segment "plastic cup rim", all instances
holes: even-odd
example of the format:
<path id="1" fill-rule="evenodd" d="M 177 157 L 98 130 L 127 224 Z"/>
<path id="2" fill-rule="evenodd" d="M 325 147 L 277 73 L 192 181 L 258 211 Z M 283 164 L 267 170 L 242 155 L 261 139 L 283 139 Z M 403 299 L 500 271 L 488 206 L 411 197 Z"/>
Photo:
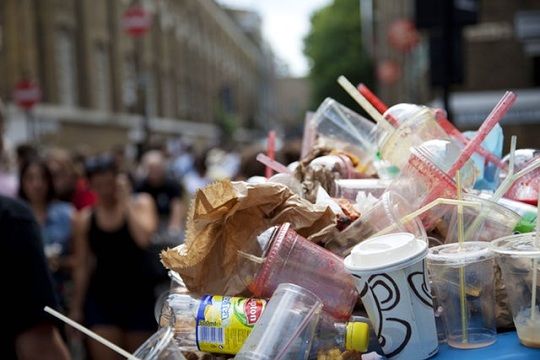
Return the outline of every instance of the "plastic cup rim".
<path id="1" fill-rule="evenodd" d="M 508 240 L 515 241 L 522 239 L 530 238 L 531 241 L 536 238 L 536 232 L 528 232 L 530 233 L 516 234 L 510 235 L 499 238 L 494 240 L 490 242 L 490 246 L 493 252 L 500 256 L 502 255 L 522 257 L 536 258 L 540 258 L 540 249 L 534 250 L 525 250 L 521 251 L 519 250 L 501 249 L 498 245 L 503 242 Z"/>
<path id="2" fill-rule="evenodd" d="M 443 255 L 433 254 L 433 251 L 448 248 L 457 247 L 461 244 L 457 243 L 444 244 L 430 248 L 427 257 L 428 264 L 438 266 L 450 266 L 471 264 L 494 259 L 496 254 L 493 252 L 489 243 L 481 241 L 467 241 L 462 244 L 465 246 L 470 246 L 475 245 L 482 248 L 473 252 L 467 251 L 463 251 L 463 257 L 453 257 L 453 255 L 459 253 L 454 253 Z"/>

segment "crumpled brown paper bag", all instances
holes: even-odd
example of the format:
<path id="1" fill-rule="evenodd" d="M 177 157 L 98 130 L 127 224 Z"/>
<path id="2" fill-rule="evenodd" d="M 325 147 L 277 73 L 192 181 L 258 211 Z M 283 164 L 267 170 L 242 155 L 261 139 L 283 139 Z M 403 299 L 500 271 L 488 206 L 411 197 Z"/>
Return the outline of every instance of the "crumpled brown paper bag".
<path id="1" fill-rule="evenodd" d="M 238 271 L 241 260 L 238 255 L 238 250 L 260 256 L 261 250 L 255 237 L 269 227 L 287 222 L 302 236 L 307 237 L 334 223 L 335 225 L 335 215 L 329 208 L 316 206 L 294 194 L 284 185 L 272 183 L 258 184 L 250 184 L 243 182 L 232 182 L 225 180 L 217 182 L 197 191 L 188 215 L 185 244 L 161 253 L 161 260 L 165 267 L 179 273 L 190 291 L 200 293 L 235 295 L 244 292 L 246 285 Z"/>

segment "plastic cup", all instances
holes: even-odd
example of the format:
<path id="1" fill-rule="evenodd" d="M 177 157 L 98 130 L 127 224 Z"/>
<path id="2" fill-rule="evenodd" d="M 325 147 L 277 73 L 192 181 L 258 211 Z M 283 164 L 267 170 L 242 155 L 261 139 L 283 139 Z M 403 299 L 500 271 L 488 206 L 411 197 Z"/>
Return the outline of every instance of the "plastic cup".
<path id="1" fill-rule="evenodd" d="M 349 152 L 357 156 L 362 164 L 368 166 L 372 163 L 376 150 L 377 143 L 376 136 L 377 133 L 375 124 L 334 100 L 330 98 L 326 98 L 317 110 L 312 119 L 315 129 L 321 143 Z"/>
<path id="2" fill-rule="evenodd" d="M 322 303 L 320 299 L 313 293 L 299 286 L 287 282 L 279 285 L 269 301 L 265 310 L 257 322 L 235 359 L 240 360 L 250 360 L 307 359 L 316 328 L 318 324 Z"/>
<path id="3" fill-rule="evenodd" d="M 351 253 L 344 261 L 345 266 L 356 279 L 356 284 L 370 320 L 373 325 L 384 355 L 390 359 L 427 359 L 438 352 L 438 342 L 432 300 L 425 262 L 428 250 L 426 241 L 417 238 L 411 233 L 395 233 L 372 238 L 355 246 Z"/>
<path id="4" fill-rule="evenodd" d="M 350 200 L 355 201 L 358 193 L 363 192 L 367 195 L 371 194 L 373 197 L 380 198 L 390 183 L 389 181 L 378 179 L 339 179 L 335 181 L 335 192 L 331 195 L 335 198 L 344 198 Z"/>
<path id="5" fill-rule="evenodd" d="M 398 224 L 393 232 L 408 232 L 412 233 L 418 238 L 427 241 L 427 236 L 424 228 L 421 222 L 417 218 L 405 224 L 399 224 L 399 220 L 414 210 L 403 197 L 394 192 L 385 192 L 381 198 L 367 213 L 363 214 L 337 236 L 327 243 L 324 246 L 337 255 L 344 257 L 349 255 L 354 246 L 363 241 L 394 224 Z"/>
<path id="6" fill-rule="evenodd" d="M 163 327 L 153 335 L 136 350 L 133 354 L 136 358 L 143 360 L 186 360 L 179 348 L 174 341 L 174 330 L 170 327 Z"/>
<path id="7" fill-rule="evenodd" d="M 497 256 L 496 260 L 500 267 L 507 292 L 514 322 L 520 342 L 524 345 L 530 347 L 540 348 L 540 297 L 536 296 L 535 306 L 531 306 L 532 298 L 532 288 L 534 272 L 536 272 L 537 284 L 539 283 L 540 275 L 540 250 L 534 244 L 536 237 L 534 233 L 529 233 L 504 237 L 496 240 L 491 243 L 492 249 L 496 252 Z M 534 318 L 532 318 L 531 308 L 534 308 Z M 537 294 L 540 292 L 537 285 Z M 536 269 L 533 267 L 536 263 Z"/>
<path id="8" fill-rule="evenodd" d="M 515 212 L 504 206 L 486 199 L 470 194 L 464 194 L 463 200 L 478 202 L 482 205 L 479 207 L 463 207 L 463 224 L 465 231 L 464 241 L 489 241 L 513 234 L 513 231 L 520 221 L 521 217 Z M 457 208 L 456 206 L 442 218 L 447 222 L 448 229 L 445 243 L 453 243 L 458 242 L 458 230 L 457 222 L 458 218 Z"/>
<path id="9" fill-rule="evenodd" d="M 481 242 L 466 242 L 461 245 L 456 243 L 439 246 L 430 249 L 427 259 L 433 286 L 446 327 L 448 345 L 457 348 L 465 349 L 480 348 L 493 344 L 496 340 L 495 292 L 494 269 L 494 254 L 490 249 L 489 243 Z"/>
<path id="10" fill-rule="evenodd" d="M 329 251 L 307 240 L 298 234 L 286 223 L 273 230 L 267 243 L 264 262 L 259 267 L 252 281 L 248 281 L 248 288 L 257 297 L 270 297 L 280 284 L 286 282 L 295 284 L 303 287 L 317 295 L 324 304 L 324 310 L 332 315 L 337 319 L 346 320 L 350 317 L 357 299 L 357 293 L 352 276 L 348 274 L 343 265 L 342 259 Z"/>
<path id="11" fill-rule="evenodd" d="M 410 148 L 421 144 L 428 140 L 437 139 L 441 139 L 450 140 L 444 129 L 439 126 L 435 118 L 435 112 L 430 108 L 409 104 L 398 104 L 388 109 L 384 116 L 390 114 L 397 119 L 399 126 L 395 131 L 381 138 L 379 145 L 381 155 L 384 160 L 387 160 L 400 169 L 404 168 L 407 164 L 410 153 Z"/>

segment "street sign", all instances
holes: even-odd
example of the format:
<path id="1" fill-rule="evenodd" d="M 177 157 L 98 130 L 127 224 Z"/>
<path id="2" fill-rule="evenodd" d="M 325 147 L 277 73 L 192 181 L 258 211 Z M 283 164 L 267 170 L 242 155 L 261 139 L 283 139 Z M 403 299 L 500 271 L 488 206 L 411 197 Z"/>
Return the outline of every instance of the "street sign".
<path id="1" fill-rule="evenodd" d="M 16 84 L 15 89 L 13 93 L 13 97 L 15 101 L 18 106 L 25 110 L 29 110 L 37 103 L 41 100 L 41 96 L 42 94 L 39 85 L 30 80 L 21 80 Z"/>
<path id="2" fill-rule="evenodd" d="M 150 12 L 144 9 L 144 7 L 140 5 L 133 5 L 126 10 L 123 16 L 122 21 L 122 27 L 130 36 L 135 37 L 139 37 L 145 34 L 150 28 L 152 24 L 152 16 Z"/>

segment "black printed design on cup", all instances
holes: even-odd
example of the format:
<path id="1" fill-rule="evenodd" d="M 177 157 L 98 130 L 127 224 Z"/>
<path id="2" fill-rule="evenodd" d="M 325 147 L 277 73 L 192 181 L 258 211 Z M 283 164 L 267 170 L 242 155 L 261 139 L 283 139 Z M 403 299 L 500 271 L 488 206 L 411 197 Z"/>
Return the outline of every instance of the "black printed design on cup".
<path id="1" fill-rule="evenodd" d="M 418 298 L 421 302 L 430 307 L 433 307 L 433 299 L 427 284 L 425 264 L 423 264 L 422 271 L 418 271 L 410 273 L 407 278 L 409 285 L 413 292 Z M 417 282 L 420 281 L 420 283 Z"/>

